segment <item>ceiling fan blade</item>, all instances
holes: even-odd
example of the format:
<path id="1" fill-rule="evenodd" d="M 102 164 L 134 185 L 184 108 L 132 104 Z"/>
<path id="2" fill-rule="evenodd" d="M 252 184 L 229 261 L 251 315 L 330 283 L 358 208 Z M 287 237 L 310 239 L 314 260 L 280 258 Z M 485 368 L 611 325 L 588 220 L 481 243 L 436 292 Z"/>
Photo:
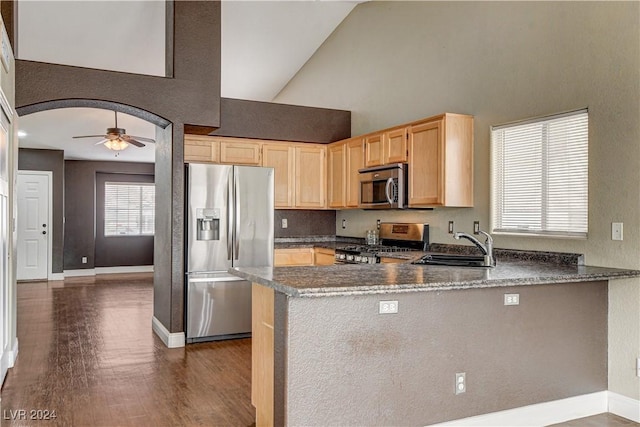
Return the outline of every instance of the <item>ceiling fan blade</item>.
<path id="1" fill-rule="evenodd" d="M 137 136 L 127 135 L 131 138 L 133 138 L 140 141 L 152 143 L 155 143 L 155 140 L 150 138 L 143 137 Z"/>
<path id="2" fill-rule="evenodd" d="M 105 135 L 103 134 L 99 135 L 94 135 L 76 136 L 71 137 L 75 139 L 78 138 L 87 138 L 96 137 L 105 138 Z"/>
<path id="3" fill-rule="evenodd" d="M 121 139 L 128 143 L 138 147 L 143 147 L 146 145 L 136 140 L 132 137 L 128 135 L 123 135 L 122 134 Z"/>
<path id="4" fill-rule="evenodd" d="M 110 140 L 108 139 L 104 139 L 94 144 L 97 145 L 104 144 L 106 142 Z"/>

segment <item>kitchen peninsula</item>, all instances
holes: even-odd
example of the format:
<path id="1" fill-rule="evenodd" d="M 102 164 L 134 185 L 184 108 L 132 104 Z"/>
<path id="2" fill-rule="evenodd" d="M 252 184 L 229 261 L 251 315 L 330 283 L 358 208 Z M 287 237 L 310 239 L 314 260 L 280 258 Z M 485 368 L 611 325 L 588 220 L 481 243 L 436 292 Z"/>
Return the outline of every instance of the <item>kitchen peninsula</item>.
<path id="1" fill-rule="evenodd" d="M 254 283 L 252 402 L 257 409 L 257 425 L 424 425 L 607 390 L 607 280 L 640 276 L 638 271 L 539 262 L 499 260 L 495 269 L 392 264 L 273 268 L 237 268 L 229 271 Z M 466 373 L 465 393 L 456 394 L 455 380 L 457 373 Z M 505 294 L 519 294 L 519 305 L 505 305 Z M 384 302 L 394 302 L 397 313 L 381 313 L 390 308 Z"/>

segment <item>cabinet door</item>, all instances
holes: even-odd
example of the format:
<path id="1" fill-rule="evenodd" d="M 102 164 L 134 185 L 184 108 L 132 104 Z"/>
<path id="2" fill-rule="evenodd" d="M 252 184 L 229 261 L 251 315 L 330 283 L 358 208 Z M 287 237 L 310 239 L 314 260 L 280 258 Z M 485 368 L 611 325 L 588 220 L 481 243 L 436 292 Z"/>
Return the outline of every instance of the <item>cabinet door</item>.
<path id="1" fill-rule="evenodd" d="M 353 208 L 358 207 L 360 186 L 359 181 L 359 174 L 358 170 L 364 167 L 364 142 L 362 138 L 357 138 L 346 143 L 346 152 L 347 156 L 346 167 L 346 189 L 345 206 Z"/>
<path id="2" fill-rule="evenodd" d="M 333 265 L 335 262 L 335 250 L 326 248 L 314 248 L 314 265 Z"/>
<path id="3" fill-rule="evenodd" d="M 397 163 L 407 163 L 407 128 L 401 128 L 384 133 L 384 164 Z"/>
<path id="4" fill-rule="evenodd" d="M 219 162 L 219 142 L 211 137 L 198 135 L 185 135 L 184 140 L 184 163 L 198 162 L 215 163 Z"/>
<path id="5" fill-rule="evenodd" d="M 444 191 L 443 184 L 443 120 L 438 120 L 409 127 L 409 206 L 442 205 Z"/>
<path id="6" fill-rule="evenodd" d="M 285 249 L 274 249 L 274 267 L 295 266 L 310 266 L 314 265 L 314 248 L 289 248 Z"/>
<path id="7" fill-rule="evenodd" d="M 316 144 L 303 144 L 295 147 L 295 206 L 302 208 L 326 208 L 326 146 L 320 146 Z"/>
<path id="8" fill-rule="evenodd" d="M 292 144 L 275 144 L 265 143 L 263 146 L 263 156 L 262 165 L 266 167 L 273 167 L 275 172 L 274 176 L 275 208 L 290 208 L 294 206 L 294 189 L 293 185 L 294 177 L 294 159 L 295 153 Z"/>
<path id="9" fill-rule="evenodd" d="M 220 140 L 220 162 L 224 164 L 245 165 L 260 165 L 260 155 L 261 143 L 257 141 L 246 141 Z"/>
<path id="10" fill-rule="evenodd" d="M 384 153 L 383 134 L 377 134 L 365 138 L 365 166 L 368 167 L 379 166 L 384 164 Z"/>
<path id="11" fill-rule="evenodd" d="M 334 145 L 329 146 L 327 150 L 328 164 L 328 207 L 333 208 L 341 208 L 345 206 L 345 194 L 346 178 L 345 174 L 346 154 L 346 145 L 343 143 L 339 143 Z"/>

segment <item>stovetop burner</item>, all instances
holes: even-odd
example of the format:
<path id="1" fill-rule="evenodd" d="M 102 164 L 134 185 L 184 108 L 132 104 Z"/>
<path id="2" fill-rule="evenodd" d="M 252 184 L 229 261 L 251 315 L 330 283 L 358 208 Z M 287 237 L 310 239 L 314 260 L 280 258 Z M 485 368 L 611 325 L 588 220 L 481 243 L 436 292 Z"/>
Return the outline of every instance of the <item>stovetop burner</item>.
<path id="1" fill-rule="evenodd" d="M 411 248 L 397 246 L 375 245 L 351 245 L 353 246 L 348 246 L 337 249 L 338 251 L 342 250 L 343 251 L 373 254 L 395 252 L 405 252 L 415 250 Z"/>
<path id="2" fill-rule="evenodd" d="M 350 245 L 339 248 L 336 248 L 335 255 L 336 262 L 341 263 L 352 263 L 375 264 L 380 262 L 381 255 L 396 252 L 405 252 L 419 250 L 425 251 L 429 242 L 428 235 L 428 224 L 388 223 L 380 223 L 380 232 L 381 244 L 377 245 Z"/>

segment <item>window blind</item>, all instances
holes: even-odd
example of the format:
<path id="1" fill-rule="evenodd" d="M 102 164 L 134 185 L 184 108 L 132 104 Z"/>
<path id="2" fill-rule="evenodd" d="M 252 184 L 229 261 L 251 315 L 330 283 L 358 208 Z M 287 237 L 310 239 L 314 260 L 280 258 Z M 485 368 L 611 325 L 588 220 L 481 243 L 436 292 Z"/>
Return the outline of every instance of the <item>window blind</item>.
<path id="1" fill-rule="evenodd" d="M 492 165 L 492 204 L 493 232 L 500 232 L 578 237 L 586 237 L 588 228 L 588 110 L 580 110 L 547 117 L 499 126 L 491 127 Z"/>
<path id="2" fill-rule="evenodd" d="M 154 235 L 155 208 L 155 185 L 151 183 L 139 183 L 105 182 L 105 225 L 104 232 L 105 236 L 140 235 Z"/>

